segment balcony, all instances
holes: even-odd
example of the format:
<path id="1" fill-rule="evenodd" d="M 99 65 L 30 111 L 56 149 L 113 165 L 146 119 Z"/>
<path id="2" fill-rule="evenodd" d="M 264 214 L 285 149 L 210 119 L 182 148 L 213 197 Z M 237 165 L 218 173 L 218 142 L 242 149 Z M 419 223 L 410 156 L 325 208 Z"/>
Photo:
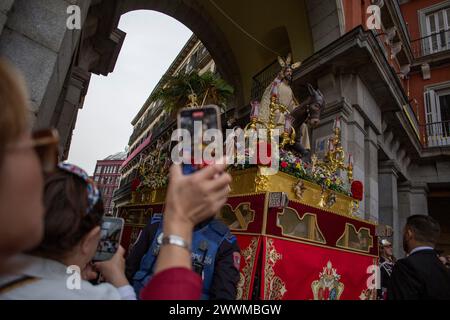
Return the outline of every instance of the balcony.
<path id="1" fill-rule="evenodd" d="M 112 201 L 120 200 L 122 198 L 127 196 L 131 194 L 131 180 L 130 182 L 122 183 L 121 184 L 114 192 L 112 197 Z"/>
<path id="2" fill-rule="evenodd" d="M 411 45 L 414 56 L 415 59 L 419 59 L 426 56 L 450 50 L 450 29 L 446 29 L 415 40 L 411 42 Z"/>
<path id="3" fill-rule="evenodd" d="M 450 121 L 441 121 L 443 122 L 430 123 L 423 126 L 423 141 L 424 147 L 430 148 L 433 147 L 450 147 Z"/>

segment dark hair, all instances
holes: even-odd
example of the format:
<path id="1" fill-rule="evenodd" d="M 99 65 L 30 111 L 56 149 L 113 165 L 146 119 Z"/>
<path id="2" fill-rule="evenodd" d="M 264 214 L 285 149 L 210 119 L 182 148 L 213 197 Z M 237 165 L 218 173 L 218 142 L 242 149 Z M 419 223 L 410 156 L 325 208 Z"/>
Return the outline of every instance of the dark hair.
<path id="1" fill-rule="evenodd" d="M 102 199 L 100 199 L 89 213 L 87 213 L 88 204 L 87 189 L 87 185 L 84 180 L 71 173 L 58 169 L 57 171 L 46 178 L 44 194 L 45 216 L 44 238 L 41 244 L 31 253 L 41 256 L 51 258 L 58 258 L 63 257 L 80 242 L 81 239 L 95 227 L 101 224 L 104 211 Z"/>
<path id="2" fill-rule="evenodd" d="M 417 241 L 434 244 L 436 243 L 440 235 L 440 226 L 438 222 L 430 216 L 426 215 L 411 215 L 407 220 L 406 227 L 410 229 L 414 232 L 414 236 Z"/>

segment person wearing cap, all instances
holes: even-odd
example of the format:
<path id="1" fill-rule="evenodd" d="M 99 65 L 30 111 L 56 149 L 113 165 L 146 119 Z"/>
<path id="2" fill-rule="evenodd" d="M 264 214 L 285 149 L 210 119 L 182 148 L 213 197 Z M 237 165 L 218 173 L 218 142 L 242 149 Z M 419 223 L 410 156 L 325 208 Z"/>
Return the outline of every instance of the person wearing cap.
<path id="1" fill-rule="evenodd" d="M 393 254 L 392 244 L 386 239 L 381 239 L 379 244 L 380 252 L 380 261 L 379 259 L 380 267 L 380 271 L 381 289 L 378 290 L 378 298 L 381 300 L 386 300 L 390 281 L 391 274 L 396 261 L 396 259 Z"/>

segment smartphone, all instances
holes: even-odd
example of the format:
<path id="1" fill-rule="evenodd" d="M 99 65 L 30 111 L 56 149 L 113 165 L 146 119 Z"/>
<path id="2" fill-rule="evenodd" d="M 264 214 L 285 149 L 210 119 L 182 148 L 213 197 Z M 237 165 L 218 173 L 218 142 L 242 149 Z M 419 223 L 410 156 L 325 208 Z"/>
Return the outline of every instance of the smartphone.
<path id="1" fill-rule="evenodd" d="M 102 222 L 101 229 L 101 238 L 97 249 L 96 254 L 93 260 L 96 261 L 105 261 L 111 259 L 117 251 L 119 247 L 121 240 L 123 230 L 124 226 L 124 219 L 120 218 L 108 217 L 104 217 Z"/>
<path id="2" fill-rule="evenodd" d="M 209 105 L 199 108 L 186 108 L 181 110 L 178 114 L 178 129 L 185 129 L 189 131 L 191 138 L 191 144 L 190 149 L 186 150 L 184 149 L 182 169 L 185 175 L 191 174 L 199 170 L 205 166 L 205 164 L 194 164 L 194 158 L 195 150 L 197 150 L 198 154 L 203 154 L 203 150 L 207 145 L 203 140 L 203 135 L 206 130 L 213 129 L 221 129 L 220 116 L 220 112 L 218 106 L 214 105 Z M 200 136 L 200 143 L 196 143 L 197 139 L 193 138 Z"/>

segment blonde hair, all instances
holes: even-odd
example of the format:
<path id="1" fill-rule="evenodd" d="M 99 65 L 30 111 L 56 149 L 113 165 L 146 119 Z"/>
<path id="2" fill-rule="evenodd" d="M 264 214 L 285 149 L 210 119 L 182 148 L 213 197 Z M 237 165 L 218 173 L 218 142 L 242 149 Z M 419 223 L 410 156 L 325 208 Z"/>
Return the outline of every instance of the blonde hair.
<path id="1" fill-rule="evenodd" d="M 5 60 L 0 57 L 0 166 L 5 155 L 7 145 L 17 140 L 29 127 L 28 116 L 28 96 L 24 80 L 17 70 Z"/>

